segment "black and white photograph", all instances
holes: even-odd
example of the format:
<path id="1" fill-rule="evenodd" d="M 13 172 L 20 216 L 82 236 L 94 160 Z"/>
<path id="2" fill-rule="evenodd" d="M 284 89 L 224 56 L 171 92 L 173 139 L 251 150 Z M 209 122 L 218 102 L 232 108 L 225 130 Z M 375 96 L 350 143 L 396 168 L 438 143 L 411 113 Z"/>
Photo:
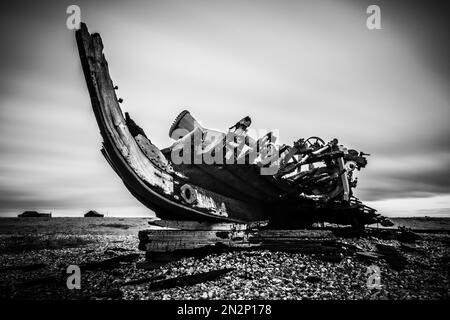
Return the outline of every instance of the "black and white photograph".
<path id="1" fill-rule="evenodd" d="M 284 306 L 316 301 L 325 304 L 330 301 L 441 301 L 448 302 L 450 295 L 450 92 L 449 7 L 446 1 L 328 0 L 270 0 L 28 1 L 18 0 L 1 4 L 0 104 L 0 301 L 76 301 L 107 300 L 109 304 L 141 301 L 166 308 L 167 316 L 198 319 L 230 316 L 276 318 Z"/>

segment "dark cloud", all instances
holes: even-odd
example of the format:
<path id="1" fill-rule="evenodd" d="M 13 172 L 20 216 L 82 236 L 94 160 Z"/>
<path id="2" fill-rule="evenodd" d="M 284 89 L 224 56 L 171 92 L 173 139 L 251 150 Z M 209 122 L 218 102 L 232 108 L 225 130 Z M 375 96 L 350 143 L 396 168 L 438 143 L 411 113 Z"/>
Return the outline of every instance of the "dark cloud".
<path id="1" fill-rule="evenodd" d="M 450 153 L 441 158 L 432 153 L 429 155 L 430 161 L 419 161 L 415 162 L 413 157 L 403 158 L 398 158 L 398 163 L 395 163 L 396 159 L 394 156 L 390 162 L 366 176 L 363 172 L 362 188 L 357 189 L 357 193 L 366 199 L 370 201 L 396 198 L 429 197 L 441 194 L 450 194 Z M 390 168 L 389 163 L 394 163 Z"/>

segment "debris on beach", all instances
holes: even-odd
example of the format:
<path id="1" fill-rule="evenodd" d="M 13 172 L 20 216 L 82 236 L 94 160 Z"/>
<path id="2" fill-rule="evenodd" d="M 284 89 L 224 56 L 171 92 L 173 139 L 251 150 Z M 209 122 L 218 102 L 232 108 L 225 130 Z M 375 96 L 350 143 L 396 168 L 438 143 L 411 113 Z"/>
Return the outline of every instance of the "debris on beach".
<path id="1" fill-rule="evenodd" d="M 450 235 L 446 233 L 420 233 L 421 239 L 415 241 L 414 246 L 400 241 L 396 238 L 387 240 L 370 235 L 361 237 L 340 238 L 326 230 L 297 230 L 289 234 L 298 236 L 298 246 L 304 240 L 318 241 L 330 239 L 337 252 L 301 252 L 264 248 L 212 251 L 199 255 L 181 255 L 165 261 L 155 261 L 138 249 L 139 240 L 135 234 L 147 223 L 137 222 L 138 228 L 114 229 L 103 227 L 99 221 L 96 227 L 77 229 L 77 234 L 63 235 L 53 232 L 33 233 L 33 239 L 70 239 L 68 247 L 56 246 L 48 249 L 36 245 L 32 251 L 7 251 L 0 256 L 0 264 L 8 269 L 0 273 L 1 294 L 3 299 L 113 299 L 138 300 L 153 299 L 317 299 L 323 300 L 332 299 L 448 299 L 449 277 L 449 251 Z M 67 275 L 66 270 L 69 264 L 90 267 L 81 272 L 81 289 L 68 290 L 66 283 Z M 201 281 L 155 289 L 160 281 L 198 275 Z M 379 267 L 381 286 L 378 290 L 368 286 L 369 269 Z M 232 267 L 234 270 L 214 279 L 202 280 L 202 274 Z M 406 262 L 401 269 L 394 268 L 389 260 L 391 256 L 395 259 L 399 253 Z M 2 236 L 2 245 L 7 246 L 9 237 Z M 269 242 L 272 230 L 262 234 Z M 36 269 L 28 271 L 26 265 L 36 265 Z M 107 234 L 97 232 L 106 229 Z M 411 251 L 415 247 L 420 252 Z"/>

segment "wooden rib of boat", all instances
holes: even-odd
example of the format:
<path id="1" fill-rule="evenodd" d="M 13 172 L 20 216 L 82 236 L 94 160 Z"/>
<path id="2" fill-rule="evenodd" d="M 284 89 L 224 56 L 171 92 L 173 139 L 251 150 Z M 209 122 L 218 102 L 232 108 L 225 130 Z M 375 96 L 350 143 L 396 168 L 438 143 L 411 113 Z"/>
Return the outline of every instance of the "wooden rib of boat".
<path id="1" fill-rule="evenodd" d="M 144 135 L 139 135 L 139 140 L 135 139 L 131 134 L 121 110 L 109 72 L 107 62 L 103 54 L 103 45 L 99 34 L 90 34 L 85 24 L 81 24 L 80 28 L 76 33 L 76 38 L 84 74 L 89 92 L 94 113 L 103 139 L 103 147 L 102 152 L 106 159 L 123 181 L 128 190 L 141 202 L 156 213 L 158 217 L 168 219 L 191 220 L 208 220 L 238 222 L 242 221 L 263 220 L 262 204 L 257 202 L 247 202 L 214 192 L 192 183 L 188 177 L 164 166 L 158 167 L 155 162 L 164 162 L 164 156 Z M 149 151 L 153 158 L 149 158 L 142 149 Z"/>
<path id="2" fill-rule="evenodd" d="M 217 163 L 207 164 L 203 162 L 174 163 L 172 156 L 174 152 L 187 145 L 193 159 L 199 152 L 194 135 L 201 134 L 201 153 L 205 154 L 205 150 L 223 150 L 229 159 L 229 145 L 224 142 L 227 134 L 204 128 L 185 109 L 175 120 L 169 132 L 175 142 L 171 147 L 160 150 L 148 138 L 144 132 L 127 113 L 123 114 L 109 72 L 108 64 L 103 53 L 103 44 L 99 33 L 90 34 L 84 22 L 75 35 L 83 70 L 93 109 L 103 140 L 102 153 L 128 190 L 141 202 L 156 213 L 159 218 L 167 220 L 195 220 L 199 221 L 245 223 L 252 221 L 270 220 L 273 225 L 294 227 L 295 223 L 306 224 L 319 220 L 347 224 L 359 224 L 374 223 L 380 219 L 373 209 L 352 200 L 352 180 L 350 172 L 365 166 L 367 160 L 362 156 L 345 150 L 334 141 L 326 144 L 319 138 L 302 139 L 293 146 L 279 146 L 279 169 L 271 175 L 261 175 L 262 169 L 268 167 L 261 155 L 269 153 L 270 145 L 260 149 L 272 133 L 254 142 L 245 132 L 251 122 L 248 116 L 227 131 L 254 144 L 257 160 L 246 160 L 251 153 L 231 153 L 231 159 L 245 161 L 239 164 Z M 314 163 L 322 163 L 322 167 L 314 168 Z M 308 171 L 302 171 L 301 166 L 309 166 Z M 345 166 L 354 165 L 351 170 Z"/>

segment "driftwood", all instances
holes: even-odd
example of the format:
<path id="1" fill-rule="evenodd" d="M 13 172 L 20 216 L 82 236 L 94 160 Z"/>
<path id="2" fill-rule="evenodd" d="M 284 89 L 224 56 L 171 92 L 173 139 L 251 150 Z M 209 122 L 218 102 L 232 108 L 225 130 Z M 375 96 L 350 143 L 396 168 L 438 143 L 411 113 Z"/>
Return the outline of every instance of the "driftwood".
<path id="1" fill-rule="evenodd" d="M 404 227 L 399 227 L 400 233 L 398 236 L 398 240 L 402 242 L 411 243 L 415 243 L 416 240 L 418 240 L 422 239 L 422 237 L 416 233 L 411 230 Z"/>
<path id="2" fill-rule="evenodd" d="M 252 238 L 253 241 L 259 241 L 257 240 L 266 241 L 274 240 L 276 241 L 291 240 L 295 241 L 303 239 L 334 239 L 335 237 L 332 231 L 328 230 L 309 230 L 303 229 L 305 230 L 260 230 L 256 232 Z"/>
<path id="3" fill-rule="evenodd" d="M 109 255 L 117 255 L 119 251 L 120 252 L 130 252 L 134 251 L 134 250 L 123 248 L 118 247 L 114 248 L 108 248 L 104 250 L 104 254 Z"/>
<path id="4" fill-rule="evenodd" d="M 90 262 L 80 265 L 81 272 L 82 271 L 87 271 L 101 269 L 108 269 L 117 267 L 121 262 L 130 262 L 134 261 L 140 257 L 140 254 L 132 253 L 134 254 L 130 254 L 114 257 L 109 259 L 98 261 Z"/>
<path id="5" fill-rule="evenodd" d="M 383 257 L 393 269 L 397 270 L 401 270 L 405 267 L 407 263 L 407 259 L 394 247 L 389 245 L 377 244 L 376 246 L 379 253 L 383 255 Z"/>
<path id="6" fill-rule="evenodd" d="M 111 289 L 109 290 L 101 291 L 92 293 L 91 295 L 87 295 L 81 298 L 81 300 L 90 300 L 94 298 L 108 298 L 117 299 L 122 297 L 123 296 L 123 292 L 119 289 Z"/>
<path id="7" fill-rule="evenodd" d="M 366 234 L 380 239 L 389 240 L 397 240 L 403 242 L 409 243 L 413 243 L 417 240 L 423 239 L 418 233 L 440 233 L 438 232 L 446 233 L 446 230 L 433 230 L 415 229 L 413 230 L 402 227 L 397 228 L 399 229 L 385 228 L 376 228 L 368 227 L 365 232 Z"/>
<path id="8" fill-rule="evenodd" d="M 400 243 L 401 249 L 406 252 L 419 253 L 424 254 L 425 252 L 425 250 L 421 248 L 419 248 L 414 244 L 404 243 Z"/>
<path id="9" fill-rule="evenodd" d="M 189 286 L 205 282 L 214 280 L 234 270 L 234 268 L 224 268 L 226 269 L 221 269 L 202 273 L 191 275 L 172 278 L 151 283 L 148 288 L 148 289 L 153 291 L 165 289 L 175 287 Z"/>
<path id="10" fill-rule="evenodd" d="M 397 248 L 393 246 L 381 244 L 376 244 L 377 252 L 371 251 L 358 251 L 354 253 L 358 259 L 370 262 L 381 259 L 383 259 L 388 263 L 390 267 L 398 271 L 402 270 L 406 265 L 408 261 L 404 255 L 400 252 L 399 252 Z"/>
<path id="11" fill-rule="evenodd" d="M 362 260 L 368 261 L 372 261 L 380 259 L 383 256 L 380 254 L 375 252 L 369 251 L 358 251 L 360 252 L 356 252 L 356 257 Z"/>
<path id="12" fill-rule="evenodd" d="M 168 263 L 168 261 L 141 261 L 136 263 L 136 268 L 139 269 L 148 270 L 152 270 L 157 269 L 164 265 Z M 153 259 L 149 259 L 147 260 L 151 260 Z"/>
<path id="13" fill-rule="evenodd" d="M 149 252 L 170 252 L 180 250 L 191 250 L 209 246 L 215 246 L 216 244 L 220 244 L 229 248 L 250 247 L 253 245 L 248 241 L 249 233 L 242 231 L 204 231 L 196 230 L 192 231 L 184 230 L 144 230 L 139 232 L 139 238 L 140 240 L 139 249 Z"/>
<path id="14" fill-rule="evenodd" d="M 0 268 L 0 272 L 15 271 L 15 270 L 20 271 L 32 271 L 41 269 L 47 266 L 43 263 L 35 263 L 33 264 L 16 265 L 8 266 Z"/>
<path id="15" fill-rule="evenodd" d="M 134 250 L 120 247 L 112 247 L 110 248 L 105 249 L 105 252 L 109 251 L 114 252 L 129 252 Z"/>
<path id="16" fill-rule="evenodd" d="M 302 242 L 292 243 L 280 243 L 262 244 L 259 248 L 265 250 L 285 252 L 299 253 L 306 254 L 325 254 L 334 255 L 339 252 L 339 248 L 335 246 L 335 242 L 331 241 L 315 241 L 313 242 L 306 242 L 300 243 Z"/>
<path id="17" fill-rule="evenodd" d="M 35 286 L 36 285 L 51 285 L 63 282 L 65 278 L 61 275 L 51 275 L 49 276 L 41 277 L 28 280 L 16 283 L 13 284 L 13 287 L 15 290 L 22 289 Z"/>
<path id="18" fill-rule="evenodd" d="M 236 248 L 238 247 L 231 248 L 219 243 L 215 245 L 210 245 L 192 249 L 181 249 L 168 252 L 152 252 L 150 251 L 146 252 L 146 258 L 147 262 L 155 263 L 155 269 L 158 263 L 162 265 L 185 257 L 189 257 L 202 258 L 208 255 L 213 254 L 218 254 L 226 252 L 235 251 L 241 251 L 246 249 L 244 248 Z M 147 267 L 152 269 L 152 264 Z"/>
<path id="19" fill-rule="evenodd" d="M 163 275 L 159 275 L 155 276 L 149 277 L 139 279 L 131 280 L 123 283 L 122 286 L 133 285 L 137 285 L 145 283 L 152 282 L 158 280 L 163 279 L 166 277 Z"/>
<path id="20" fill-rule="evenodd" d="M 217 231 L 241 231 L 253 229 L 263 227 L 267 225 L 269 221 L 264 221 L 250 222 L 245 224 L 241 223 L 219 223 L 205 222 L 191 221 L 169 220 L 151 220 L 147 222 L 151 225 L 167 228 L 170 228 L 184 230 L 201 230 L 208 231 L 206 230 Z"/>
<path id="21" fill-rule="evenodd" d="M 313 254 L 318 254 L 318 259 L 333 262 L 337 262 L 342 259 L 341 252 L 343 247 L 337 241 L 331 231 L 324 230 L 233 230 L 164 230 L 144 230 L 139 232 L 140 243 L 139 248 L 146 252 L 146 260 L 153 262 L 169 262 L 185 256 L 194 256 L 199 257 L 214 253 L 221 253 L 227 251 L 258 250 L 265 250 Z M 198 223 L 195 227 L 203 227 L 206 225 Z M 224 229 L 224 223 L 217 227 Z"/>
<path id="22" fill-rule="evenodd" d="M 259 248 L 275 251 L 293 252 L 300 253 L 328 254 L 333 255 L 338 251 L 338 244 L 332 232 L 327 230 L 260 230 L 251 237 L 249 241 L 253 243 L 259 243 Z"/>

